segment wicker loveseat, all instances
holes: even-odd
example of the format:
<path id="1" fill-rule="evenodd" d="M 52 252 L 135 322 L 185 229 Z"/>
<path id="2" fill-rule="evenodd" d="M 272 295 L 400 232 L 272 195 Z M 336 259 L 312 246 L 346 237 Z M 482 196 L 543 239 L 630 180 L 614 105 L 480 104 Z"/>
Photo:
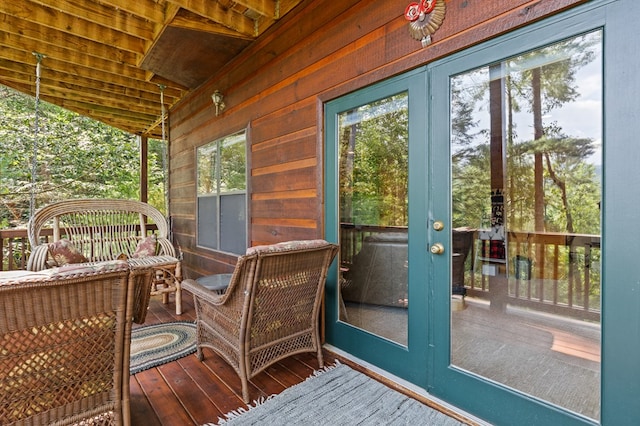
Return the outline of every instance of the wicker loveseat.
<path id="1" fill-rule="evenodd" d="M 77 424 L 130 425 L 129 369 L 130 339 L 136 287 L 149 287 L 152 276 L 152 270 L 132 270 L 125 261 L 113 261 L 81 266 L 74 265 L 52 268 L 41 272 L 13 271 L 0 273 L 0 425 L 58 425 Z"/>
<path id="2" fill-rule="evenodd" d="M 175 293 L 176 314 L 182 314 L 181 297 L 181 263 L 172 242 L 169 240 L 167 219 L 158 210 L 146 203 L 133 200 L 111 199 L 70 199 L 48 205 L 38 210 L 31 219 L 28 226 L 28 235 L 32 250 L 27 267 L 29 271 L 38 271 L 69 262 L 95 262 L 125 259 L 132 268 L 153 268 L 156 274 L 150 295 L 162 294 L 164 303 L 168 303 L 169 293 Z M 52 236 L 45 234 L 50 229 L 54 230 Z M 150 228 L 152 223 L 157 229 L 152 232 Z M 64 250 L 65 256 L 57 255 Z"/>
<path id="3" fill-rule="evenodd" d="M 203 359 L 203 347 L 211 348 L 224 358 L 236 371 L 241 379 L 243 400 L 249 402 L 248 380 L 274 363 L 291 355 L 307 352 L 316 352 L 319 366 L 323 367 L 323 361 L 319 329 L 319 311 L 323 298 L 325 281 L 329 267 L 339 247 L 322 240 L 304 240 L 249 248 L 244 256 L 239 258 L 227 289 L 223 294 L 208 289 L 196 280 L 186 279 L 183 287 L 193 294 L 197 317 L 197 357 Z"/>

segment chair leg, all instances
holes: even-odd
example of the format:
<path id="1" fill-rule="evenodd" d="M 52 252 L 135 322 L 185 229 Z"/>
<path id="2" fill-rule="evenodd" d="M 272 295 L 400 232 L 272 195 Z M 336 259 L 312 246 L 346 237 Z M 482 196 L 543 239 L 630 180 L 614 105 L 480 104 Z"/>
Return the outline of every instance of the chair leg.
<path id="1" fill-rule="evenodd" d="M 249 397 L 248 383 L 248 379 L 246 377 L 242 376 L 241 376 L 242 389 L 242 393 L 243 401 L 247 404 L 251 403 L 250 402 Z"/>
<path id="2" fill-rule="evenodd" d="M 200 345 L 196 345 L 196 354 L 197 358 L 199 361 L 203 361 L 204 358 L 202 348 Z"/>
<path id="3" fill-rule="evenodd" d="M 176 287 L 175 296 L 176 315 L 181 315 L 182 313 L 182 302 L 181 283 L 176 276 L 175 287 Z"/>
<path id="4" fill-rule="evenodd" d="M 317 351 L 317 356 L 319 367 L 319 369 L 323 368 L 324 366 L 323 358 L 322 349 L 320 346 Z"/>

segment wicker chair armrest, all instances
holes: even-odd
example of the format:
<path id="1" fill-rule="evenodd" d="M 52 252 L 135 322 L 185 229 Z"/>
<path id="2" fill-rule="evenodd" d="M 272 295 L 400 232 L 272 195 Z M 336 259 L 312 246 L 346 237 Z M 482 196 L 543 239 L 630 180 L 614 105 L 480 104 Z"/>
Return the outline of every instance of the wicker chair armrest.
<path id="1" fill-rule="evenodd" d="M 182 289 L 186 290 L 193 294 L 194 296 L 203 300 L 213 305 L 223 305 L 228 297 L 229 292 L 225 292 L 224 294 L 219 294 L 214 291 L 208 289 L 199 283 L 195 280 L 191 279 L 187 279 L 182 282 Z"/>
<path id="2" fill-rule="evenodd" d="M 151 289 L 153 281 L 153 273 L 151 269 L 140 269 L 136 270 L 131 270 L 129 277 L 130 284 L 129 285 L 133 287 L 132 318 L 134 323 L 139 324 L 143 324 L 145 321 L 151 295 Z"/>
<path id="3" fill-rule="evenodd" d="M 174 246 L 168 238 L 159 237 L 157 241 L 158 245 L 158 255 L 177 257 L 176 251 Z"/>
<path id="4" fill-rule="evenodd" d="M 257 255 L 245 255 L 239 257 L 225 293 L 220 294 L 215 291 L 210 290 L 193 279 L 184 280 L 182 288 L 186 289 L 196 296 L 201 298 L 207 301 L 213 305 L 221 306 L 228 302 L 237 303 L 242 303 L 241 300 L 244 300 L 248 290 L 247 285 L 251 283 L 255 269 Z"/>
<path id="5" fill-rule="evenodd" d="M 48 244 L 43 244 L 32 247 L 32 252 L 28 259 L 27 266 L 27 270 L 32 271 L 39 271 L 47 269 L 48 248 Z"/>

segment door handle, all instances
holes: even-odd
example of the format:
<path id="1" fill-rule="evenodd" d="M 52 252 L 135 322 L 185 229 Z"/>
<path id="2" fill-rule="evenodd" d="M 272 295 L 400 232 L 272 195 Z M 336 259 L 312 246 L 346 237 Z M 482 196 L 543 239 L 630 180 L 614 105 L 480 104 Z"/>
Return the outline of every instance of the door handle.
<path id="1" fill-rule="evenodd" d="M 437 254 L 439 255 L 444 253 L 445 249 L 442 243 L 434 243 L 430 248 L 431 253 L 433 254 Z"/>

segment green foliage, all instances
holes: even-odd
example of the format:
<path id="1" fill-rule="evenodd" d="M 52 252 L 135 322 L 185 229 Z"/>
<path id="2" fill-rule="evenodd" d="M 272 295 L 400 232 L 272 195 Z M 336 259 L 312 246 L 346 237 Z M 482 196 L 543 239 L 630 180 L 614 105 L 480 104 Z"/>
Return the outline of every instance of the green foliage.
<path id="1" fill-rule="evenodd" d="M 35 99 L 0 85 L 0 188 L 1 201 L 0 208 L 0 223 L 2 227 L 24 225 L 28 219 L 32 188 L 37 208 L 55 201 L 71 198 L 118 198 L 139 199 L 140 166 L 138 137 L 45 102 L 39 102 L 37 133 L 35 123 Z M 164 181 L 162 171 L 162 142 L 151 140 L 149 152 L 149 202 L 160 207 L 164 206 Z M 35 187 L 32 183 L 32 171 L 35 170 Z"/>
<path id="2" fill-rule="evenodd" d="M 406 226 L 408 222 L 408 122 L 407 95 L 402 94 L 366 105 L 348 113 L 343 119 L 348 120 L 357 116 L 358 121 L 341 127 L 341 154 L 340 158 L 341 170 L 341 220 L 361 224 L 372 224 L 384 226 Z"/>
<path id="3" fill-rule="evenodd" d="M 246 133 L 242 131 L 202 146 L 198 148 L 197 157 L 198 195 L 226 193 L 246 190 Z"/>

